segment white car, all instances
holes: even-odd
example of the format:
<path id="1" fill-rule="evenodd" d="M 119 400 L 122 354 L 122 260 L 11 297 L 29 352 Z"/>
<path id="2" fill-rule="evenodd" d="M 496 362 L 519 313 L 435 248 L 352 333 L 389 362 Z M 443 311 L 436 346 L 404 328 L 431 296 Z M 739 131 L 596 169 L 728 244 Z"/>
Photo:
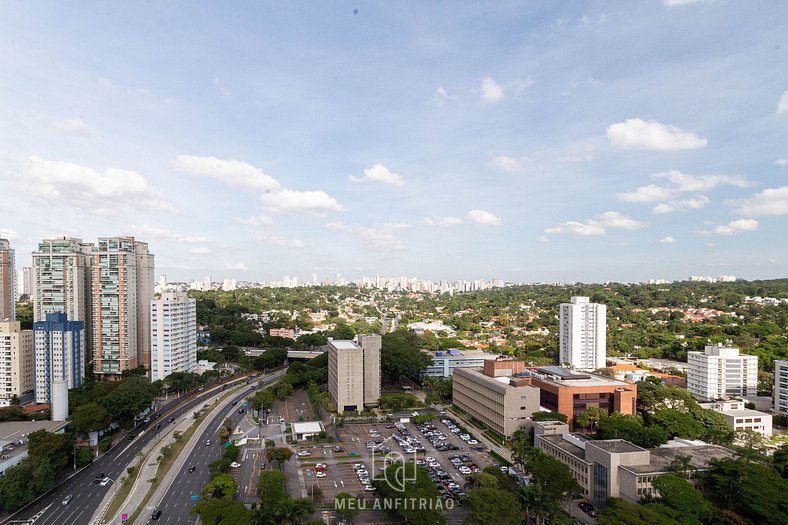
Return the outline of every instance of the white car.
<path id="1" fill-rule="evenodd" d="M 463 475 L 468 475 L 472 472 L 470 468 L 463 466 L 458 469 L 460 473 L 465 474 Z"/>
<path id="2" fill-rule="evenodd" d="M 302 450 L 297 453 L 297 454 L 300 458 L 301 457 L 311 456 L 311 452 L 310 452 L 307 450 Z"/>
<path id="3" fill-rule="evenodd" d="M 105 477 L 100 481 L 99 485 L 103 487 L 109 484 L 111 480 L 110 479 L 109 477 Z"/>
<path id="4" fill-rule="evenodd" d="M 327 477 L 326 476 L 326 472 L 324 471 L 316 471 L 316 477 L 321 478 Z"/>
<path id="5" fill-rule="evenodd" d="M 234 468 L 238 468 L 242 465 L 240 463 L 236 462 L 232 462 L 230 465 L 230 467 Z"/>
<path id="6" fill-rule="evenodd" d="M 427 456 L 423 459 L 428 463 L 436 462 L 435 461 L 435 459 L 433 457 Z"/>
<path id="7" fill-rule="evenodd" d="M 467 441 L 468 446 L 469 445 L 477 445 L 478 443 L 478 441 L 474 439 L 471 439 Z"/>

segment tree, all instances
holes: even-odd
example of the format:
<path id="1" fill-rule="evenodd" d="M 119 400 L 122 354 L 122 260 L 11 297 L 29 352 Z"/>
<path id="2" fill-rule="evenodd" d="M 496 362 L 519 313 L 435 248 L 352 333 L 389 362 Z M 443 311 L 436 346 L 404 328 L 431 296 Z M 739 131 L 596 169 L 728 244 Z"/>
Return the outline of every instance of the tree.
<path id="1" fill-rule="evenodd" d="M 358 499 L 346 492 L 340 492 L 334 499 L 334 510 L 345 520 L 351 520 L 357 516 L 359 512 Z"/>
<path id="2" fill-rule="evenodd" d="M 233 477 L 227 474 L 220 474 L 212 479 L 202 490 L 202 495 L 203 499 L 221 499 L 232 500 L 234 494 L 238 491 L 238 487 Z"/>
<path id="3" fill-rule="evenodd" d="M 535 412 L 531 417 L 532 421 L 558 421 L 566 423 L 568 419 L 566 415 L 560 413 L 555 411 L 543 412 Z"/>
<path id="4" fill-rule="evenodd" d="M 288 497 L 277 501 L 273 506 L 273 512 L 279 523 L 283 525 L 291 525 L 299 522 L 300 518 L 305 515 L 315 513 L 314 503 L 307 499 L 295 499 Z"/>
<path id="5" fill-rule="evenodd" d="M 667 434 L 670 438 L 677 437 L 691 439 L 695 439 L 704 433 L 703 425 L 693 417 L 690 413 L 672 409 L 667 409 L 655 412 L 648 415 L 648 420 L 652 425 L 656 425 L 664 429 Z"/>
<path id="6" fill-rule="evenodd" d="M 526 460 L 523 466 L 526 473 L 532 476 L 532 483 L 538 484 L 549 496 L 553 501 L 560 501 L 564 496 L 579 493 L 581 488 L 572 476 L 568 467 L 559 461 L 535 448 L 531 448 L 526 454 Z"/>
<path id="7" fill-rule="evenodd" d="M 269 449 L 265 452 L 266 459 L 269 463 L 276 462 L 279 468 L 281 469 L 284 462 L 289 460 L 292 456 L 293 452 L 290 448 L 284 447 L 279 447 L 275 448 Z"/>
<path id="8" fill-rule="evenodd" d="M 646 505 L 634 504 L 626 502 L 618 498 L 608 498 L 605 503 L 605 508 L 597 515 L 597 522 L 600 525 L 681 525 L 681 522 L 666 513 L 661 507 L 652 504 Z"/>
<path id="9" fill-rule="evenodd" d="M 258 491 L 260 494 L 261 505 L 272 505 L 286 496 L 285 489 L 285 475 L 279 471 L 264 471 L 260 473 L 258 484 Z"/>
<path id="10" fill-rule="evenodd" d="M 518 501 L 514 494 L 496 488 L 480 487 L 473 489 L 468 493 L 466 503 L 471 509 L 471 513 L 466 523 L 473 525 L 487 525 L 491 523 L 502 525 L 520 525 L 520 517 Z"/>
<path id="11" fill-rule="evenodd" d="M 10 407 L 0 408 L 0 423 L 4 422 L 17 421 L 23 421 L 28 420 L 26 416 L 23 409 L 19 406 L 8 406 Z"/>
<path id="12" fill-rule="evenodd" d="M 385 381 L 390 384 L 396 382 L 401 375 L 416 377 L 431 364 L 432 360 L 431 356 L 421 350 L 422 345 L 418 335 L 406 329 L 400 329 L 382 336 L 381 360 L 381 372 Z"/>
<path id="13" fill-rule="evenodd" d="M 534 515 L 537 525 L 541 524 L 544 517 L 551 514 L 556 511 L 559 506 L 558 501 L 539 484 L 531 484 L 521 487 L 518 493 L 518 499 L 527 523 L 531 515 Z"/>
<path id="14" fill-rule="evenodd" d="M 225 499 L 212 499 L 202 500 L 197 503 L 192 511 L 200 515 L 202 523 L 210 524 L 231 525 L 248 525 L 252 523 L 252 517 L 249 511 L 241 501 L 236 502 Z"/>
<path id="15" fill-rule="evenodd" d="M 109 413 L 103 406 L 95 402 L 91 402 L 77 407 L 72 414 L 70 422 L 71 426 L 77 433 L 85 435 L 91 432 L 105 429 L 111 422 Z"/>
<path id="16" fill-rule="evenodd" d="M 668 474 L 656 477 L 652 484 L 659 492 L 661 502 L 676 511 L 685 525 L 700 525 L 710 522 L 716 511 L 715 507 L 697 491 L 691 483 L 681 476 L 673 474 Z"/>
<path id="17" fill-rule="evenodd" d="M 589 407 L 575 417 L 575 424 L 580 427 L 585 429 L 589 429 L 593 432 L 603 416 L 607 413 L 597 407 Z"/>
<path id="18" fill-rule="evenodd" d="M 12 512 L 24 506 L 36 497 L 52 488 L 57 474 L 57 470 L 46 457 L 36 456 L 31 455 L 23 460 L 17 465 L 6 470 L 0 478 L 0 505 L 5 512 Z"/>
<path id="19" fill-rule="evenodd" d="M 47 459 L 58 472 L 64 468 L 69 462 L 69 452 L 71 449 L 71 445 L 64 434 L 48 432 L 44 430 L 32 432 L 28 435 L 28 452 L 30 456 L 40 457 Z"/>
<path id="20" fill-rule="evenodd" d="M 712 462 L 706 477 L 712 500 L 721 507 L 733 510 L 756 523 L 772 525 L 788 523 L 788 500 L 784 497 L 788 492 L 788 480 L 784 479 L 772 467 L 736 459 L 725 459 Z"/>
<path id="21" fill-rule="evenodd" d="M 386 469 L 382 478 L 376 478 L 373 483 L 379 497 L 390 500 L 394 506 L 395 511 L 407 522 L 414 525 L 444 525 L 445 517 L 440 510 L 438 492 L 433 483 L 427 475 L 427 471 L 422 467 L 418 467 L 413 463 L 402 464 L 396 463 L 391 465 Z M 416 508 L 411 504 L 405 503 L 412 498 L 416 498 L 420 502 L 434 502 L 425 509 Z"/>

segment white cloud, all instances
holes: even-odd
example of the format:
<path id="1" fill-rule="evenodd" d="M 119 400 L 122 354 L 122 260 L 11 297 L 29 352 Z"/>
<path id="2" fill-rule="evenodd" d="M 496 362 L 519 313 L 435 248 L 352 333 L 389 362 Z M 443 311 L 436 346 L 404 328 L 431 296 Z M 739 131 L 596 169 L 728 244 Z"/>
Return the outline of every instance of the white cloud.
<path id="1" fill-rule="evenodd" d="M 645 203 L 662 201 L 670 198 L 675 195 L 676 191 L 675 189 L 649 184 L 650 185 L 638 187 L 635 191 L 618 193 L 617 197 L 620 201 L 635 203 Z"/>
<path id="2" fill-rule="evenodd" d="M 240 263 L 226 263 L 224 268 L 228 270 L 237 270 L 244 271 L 248 270 L 247 266 L 243 263 L 239 262 Z"/>
<path id="3" fill-rule="evenodd" d="M 242 217 L 236 217 L 235 220 L 241 224 L 255 226 L 272 224 L 273 220 L 269 217 L 264 215 L 260 215 L 256 216 L 252 216 L 244 218 Z"/>
<path id="4" fill-rule="evenodd" d="M 257 239 L 268 243 L 272 245 L 277 246 L 293 248 L 302 248 L 304 245 L 303 241 L 297 239 L 293 239 L 285 238 L 274 235 L 261 234 L 257 236 Z"/>
<path id="5" fill-rule="evenodd" d="M 613 211 L 607 211 L 587 221 L 589 225 L 601 226 L 603 228 L 617 228 L 629 230 L 633 230 L 643 228 L 645 224 L 625 216 L 619 212 Z"/>
<path id="6" fill-rule="evenodd" d="M 231 186 L 256 190 L 263 192 L 275 192 L 281 190 L 281 184 L 274 178 L 266 174 L 260 169 L 246 162 L 237 160 L 224 160 L 213 157 L 203 157 L 188 155 L 178 155 L 173 163 L 176 168 L 193 176 L 215 178 Z"/>
<path id="7" fill-rule="evenodd" d="M 753 219 L 739 219 L 728 223 L 727 225 L 722 225 L 718 226 L 711 232 L 702 232 L 708 234 L 710 233 L 722 235 L 732 235 L 736 233 L 743 232 L 753 231 L 757 230 L 759 224 L 757 220 Z"/>
<path id="8" fill-rule="evenodd" d="M 439 86 L 434 93 L 433 99 L 437 106 L 441 107 L 447 102 L 456 102 L 459 100 L 457 96 L 453 96 L 448 93 L 442 86 Z"/>
<path id="9" fill-rule="evenodd" d="M 143 225 L 131 225 L 136 235 L 140 237 L 163 239 L 179 243 L 192 244 L 209 242 L 207 238 L 203 236 L 190 236 L 179 233 L 172 232 L 166 229 L 158 227 Z"/>
<path id="10" fill-rule="evenodd" d="M 523 167 L 521 163 L 516 159 L 511 157 L 505 156 L 498 156 L 490 160 L 488 164 L 489 166 L 503 170 L 512 173 L 516 173 L 522 171 Z"/>
<path id="11" fill-rule="evenodd" d="M 676 200 L 658 204 L 651 210 L 656 214 L 660 214 L 671 213 L 677 211 L 683 211 L 689 209 L 700 209 L 710 202 L 709 198 L 701 194 L 700 196 L 692 198 L 680 200 Z"/>
<path id="12" fill-rule="evenodd" d="M 782 95 L 778 103 L 776 113 L 779 114 L 788 113 L 788 90 L 785 90 Z"/>
<path id="13" fill-rule="evenodd" d="M 784 186 L 779 188 L 768 188 L 760 192 L 753 195 L 749 198 L 738 203 L 737 213 L 744 215 L 756 216 L 777 215 L 783 215 L 788 214 L 788 186 Z"/>
<path id="14" fill-rule="evenodd" d="M 10 228 L 0 228 L 0 237 L 10 241 L 15 240 L 20 238 L 19 234 L 14 230 Z"/>
<path id="15" fill-rule="evenodd" d="M 663 5 L 670 7 L 686 5 L 689 5 L 694 3 L 698 3 L 704 0 L 662 0 Z"/>
<path id="16" fill-rule="evenodd" d="M 118 207 L 126 206 L 140 210 L 155 211 L 174 211 L 174 207 L 160 194 L 153 189 L 142 175 L 133 171 L 113 168 L 108 168 L 103 173 L 72 162 L 52 161 L 33 156 L 28 158 L 27 174 L 33 196 L 54 204 L 60 204 L 75 207 L 92 214 L 105 215 L 115 213 Z"/>
<path id="17" fill-rule="evenodd" d="M 576 236 L 591 236 L 604 235 L 605 230 L 602 226 L 582 223 L 574 221 L 569 221 L 560 223 L 553 227 L 545 230 L 545 233 L 550 234 L 562 234 Z"/>
<path id="18" fill-rule="evenodd" d="M 488 76 L 483 78 L 481 88 L 480 99 L 482 103 L 489 104 L 495 103 L 504 98 L 504 88 L 496 82 L 494 78 Z"/>
<path id="19" fill-rule="evenodd" d="M 619 212 L 613 211 L 608 211 L 589 219 L 583 223 L 576 221 L 568 221 L 560 223 L 551 228 L 545 229 L 545 234 L 559 234 L 575 236 L 595 236 L 604 235 L 607 228 L 616 228 L 629 230 L 633 230 L 643 228 L 645 224 L 625 216 Z"/>
<path id="20" fill-rule="evenodd" d="M 588 144 L 581 149 L 573 151 L 559 157 L 559 161 L 576 162 L 586 162 L 591 161 L 595 159 L 595 146 L 591 144 Z"/>
<path id="21" fill-rule="evenodd" d="M 491 213 L 484 210 L 475 209 L 469 211 L 467 215 L 468 219 L 479 224 L 491 226 L 499 225 L 503 222 L 501 218 Z"/>
<path id="22" fill-rule="evenodd" d="M 788 166 L 788 158 L 782 158 L 775 161 L 774 164 L 780 167 L 784 167 Z"/>
<path id="23" fill-rule="evenodd" d="M 404 179 L 398 174 L 392 172 L 384 166 L 376 162 L 372 167 L 365 169 L 363 177 L 348 176 L 348 179 L 352 182 L 357 183 L 372 182 L 376 182 L 393 185 L 404 185 Z"/>
<path id="24" fill-rule="evenodd" d="M 645 121 L 639 118 L 633 118 L 608 126 L 606 133 L 607 137 L 613 145 L 627 149 L 642 149 L 664 151 L 705 148 L 707 144 L 707 139 L 700 138 L 695 134 L 671 125 L 667 125 L 653 120 Z"/>
<path id="25" fill-rule="evenodd" d="M 208 254 L 212 251 L 207 247 L 198 247 L 190 249 L 190 253 L 195 254 L 203 255 L 204 254 Z"/>
<path id="26" fill-rule="evenodd" d="M 676 170 L 652 174 L 653 178 L 666 180 L 669 185 L 662 186 L 651 184 L 642 186 L 631 192 L 618 193 L 617 198 L 622 201 L 636 203 L 659 203 L 651 210 L 657 214 L 662 214 L 691 209 L 699 209 L 704 207 L 711 201 L 708 197 L 701 194 L 685 199 L 675 198 L 682 193 L 708 191 L 720 186 L 725 185 L 743 188 L 753 185 L 745 177 L 734 175 L 703 175 L 697 176 L 683 173 Z"/>
<path id="27" fill-rule="evenodd" d="M 305 213 L 322 216 L 331 211 L 343 211 L 344 209 L 334 198 L 322 191 L 300 191 L 285 189 L 277 193 L 267 193 L 260 196 L 260 200 L 265 207 L 273 211 L 299 213 Z"/>
<path id="28" fill-rule="evenodd" d="M 542 235 L 537 239 L 542 243 L 546 243 L 550 242 L 549 238 L 543 235 Z"/>
<path id="29" fill-rule="evenodd" d="M 58 119 L 52 122 L 51 126 L 55 129 L 71 135 L 82 136 L 89 134 L 90 130 L 89 126 L 81 119 L 77 117 L 73 118 L 68 118 Z"/>
<path id="30" fill-rule="evenodd" d="M 457 217 L 445 216 L 446 217 L 425 218 L 424 221 L 425 224 L 431 226 L 446 227 L 450 227 L 459 225 L 463 223 L 463 219 Z"/>
<path id="31" fill-rule="evenodd" d="M 396 233 L 397 230 L 409 227 L 411 225 L 396 223 L 387 223 L 370 227 L 355 225 L 350 225 L 339 222 L 333 222 L 325 225 L 329 230 L 345 232 L 356 240 L 375 248 L 390 250 L 404 250 L 406 247 Z"/>
<path id="32" fill-rule="evenodd" d="M 674 238 L 670 236 L 667 236 L 657 241 L 660 243 L 667 244 L 677 243 L 675 242 L 677 242 Z"/>

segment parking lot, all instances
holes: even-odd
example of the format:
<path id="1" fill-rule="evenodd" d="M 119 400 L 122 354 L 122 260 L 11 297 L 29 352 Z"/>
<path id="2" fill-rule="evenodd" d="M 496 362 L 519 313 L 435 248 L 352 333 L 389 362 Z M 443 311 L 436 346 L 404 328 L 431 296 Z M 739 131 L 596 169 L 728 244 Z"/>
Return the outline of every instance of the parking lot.
<path id="1" fill-rule="evenodd" d="M 379 423 L 347 424 L 336 429 L 341 442 L 328 445 L 305 445 L 298 448 L 302 455 L 297 457 L 302 470 L 305 487 L 308 494 L 313 486 L 319 487 L 323 501 L 330 501 L 339 492 L 348 492 L 359 497 L 373 497 L 374 493 L 368 486 L 367 479 L 373 479 L 383 465 L 385 458 L 413 461 L 429 470 L 429 475 L 444 499 L 463 499 L 465 485 L 468 476 L 489 466 L 501 467 L 483 445 L 475 441 L 472 435 L 468 435 L 449 418 L 442 416 L 422 425 L 395 422 Z M 360 463 L 364 469 L 357 468 Z M 323 464 L 324 468 L 316 465 Z"/>

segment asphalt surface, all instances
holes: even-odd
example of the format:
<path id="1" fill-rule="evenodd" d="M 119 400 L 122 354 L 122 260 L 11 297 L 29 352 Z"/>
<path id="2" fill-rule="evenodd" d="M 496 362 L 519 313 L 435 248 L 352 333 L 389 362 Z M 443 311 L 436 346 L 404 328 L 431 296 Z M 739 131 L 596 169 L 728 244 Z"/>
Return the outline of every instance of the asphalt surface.
<path id="1" fill-rule="evenodd" d="M 244 431 L 252 430 L 249 436 L 257 436 L 259 432 L 251 429 L 257 427 L 248 416 L 251 407 L 241 407 L 242 400 L 260 388 L 256 379 L 251 385 L 232 398 L 237 404 L 231 405 L 215 414 L 201 436 L 193 436 L 194 446 L 161 501 L 149 504 L 143 511 L 137 523 L 187 524 L 196 522 L 197 516 L 191 512 L 203 487 L 210 482 L 209 464 L 221 458 L 225 449 L 224 443 L 219 440 L 218 430 L 229 417 L 234 430 L 240 425 Z M 244 446 L 237 461 L 243 466 L 239 469 L 232 469 L 229 473 L 235 477 L 239 485 L 242 499 L 251 478 L 254 474 L 254 463 L 250 458 L 244 459 L 244 455 L 249 453 Z M 265 377 L 265 386 L 285 375 L 283 371 L 272 376 Z M 152 514 L 159 509 L 161 514 L 158 520 L 152 520 Z M 206 445 L 207 440 L 211 440 L 211 445 Z M 195 467 L 194 472 L 189 472 L 191 467 Z M 244 410 L 243 414 L 239 413 L 240 407 Z"/>
<path id="2" fill-rule="evenodd" d="M 170 417 L 177 419 L 193 411 L 205 403 L 205 399 L 215 394 L 219 386 L 199 392 L 187 398 L 185 403 L 173 408 L 165 407 L 158 419 L 153 419 L 147 424 L 139 424 L 132 432 L 137 436 L 131 443 L 126 439 L 119 441 L 107 452 L 87 467 L 17 513 L 4 523 L 8 524 L 21 522 L 35 518 L 35 525 L 87 525 L 107 492 L 113 490 L 112 484 L 125 475 L 127 467 L 148 442 L 157 436 L 155 424 L 161 424 L 161 431 L 164 431 Z M 108 485 L 102 487 L 94 481 L 101 472 L 112 480 Z M 69 502 L 63 504 L 67 495 L 72 496 Z M 208 473 L 206 466 L 205 470 L 206 484 Z M 217 447 L 217 454 L 221 455 Z"/>

